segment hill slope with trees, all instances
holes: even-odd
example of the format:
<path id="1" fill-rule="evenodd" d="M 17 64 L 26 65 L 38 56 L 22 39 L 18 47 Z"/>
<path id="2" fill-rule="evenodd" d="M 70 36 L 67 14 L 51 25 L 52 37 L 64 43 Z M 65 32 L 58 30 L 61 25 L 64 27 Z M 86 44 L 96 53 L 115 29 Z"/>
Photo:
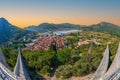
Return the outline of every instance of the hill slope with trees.
<path id="1" fill-rule="evenodd" d="M 26 36 L 31 35 L 28 37 L 33 37 L 31 36 L 37 33 L 31 31 L 25 30 L 22 29 L 15 26 L 11 24 L 4 18 L 0 18 L 0 44 L 2 44 L 8 41 L 11 41 L 11 43 L 14 39 L 14 41 L 17 40 L 15 41 L 19 40 L 25 37 Z M 21 41 L 22 41 L 23 40 L 21 40 Z"/>

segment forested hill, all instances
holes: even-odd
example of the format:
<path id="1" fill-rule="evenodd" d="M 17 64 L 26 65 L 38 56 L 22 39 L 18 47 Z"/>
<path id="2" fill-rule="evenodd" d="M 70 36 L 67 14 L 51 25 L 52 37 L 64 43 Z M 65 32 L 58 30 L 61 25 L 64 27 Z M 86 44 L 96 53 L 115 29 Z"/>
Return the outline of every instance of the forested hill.
<path id="1" fill-rule="evenodd" d="M 8 41 L 12 39 L 17 39 L 22 37 L 28 34 L 35 33 L 33 32 L 21 29 L 11 24 L 4 18 L 0 18 L 0 44 L 2 44 L 4 42 Z"/>
<path id="2" fill-rule="evenodd" d="M 43 33 L 41 32 L 45 32 L 58 30 L 62 30 L 75 29 L 80 29 L 81 26 L 79 25 L 72 24 L 68 23 L 58 24 L 44 23 L 41 24 L 37 26 L 29 26 L 24 29 L 27 30 Z"/>
<path id="3" fill-rule="evenodd" d="M 120 37 L 120 26 L 110 23 L 106 22 L 103 22 L 89 26 L 85 27 L 82 28 L 85 30 L 89 30 L 96 31 L 103 32 L 116 35 Z"/>

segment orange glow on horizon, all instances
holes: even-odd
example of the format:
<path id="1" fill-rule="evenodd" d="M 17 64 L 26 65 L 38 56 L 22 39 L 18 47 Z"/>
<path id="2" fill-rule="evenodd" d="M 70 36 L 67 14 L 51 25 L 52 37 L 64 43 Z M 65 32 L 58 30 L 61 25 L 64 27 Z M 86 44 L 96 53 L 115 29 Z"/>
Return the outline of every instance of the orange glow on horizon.
<path id="1" fill-rule="evenodd" d="M 70 14 L 66 12 L 67 13 L 63 13 L 59 14 L 61 13 L 45 12 L 41 12 L 41 13 L 39 12 L 29 13 L 24 11 L 24 13 L 20 12 L 21 13 L 15 12 L 10 12 L 8 13 L 10 14 L 6 14 L 9 12 L 3 13 L 0 13 L 0 15 L 4 15 L 0 17 L 2 17 L 6 18 L 11 24 L 16 26 L 22 28 L 33 25 L 38 25 L 45 22 L 49 23 L 53 23 L 57 24 L 62 23 L 69 23 L 81 25 L 88 25 L 100 23 L 102 21 L 108 22 L 118 25 L 120 25 L 120 18 L 117 16 L 112 16 L 108 14 L 109 15 L 98 14 L 88 13 L 82 12 L 84 13 L 70 13 Z"/>
<path id="2" fill-rule="evenodd" d="M 45 22 L 50 23 L 58 24 L 63 23 L 69 23 L 81 25 L 90 25 L 99 23 L 103 21 L 112 23 L 118 25 L 120 25 L 119 21 L 114 21 L 108 20 L 110 21 L 106 20 L 88 20 L 90 19 L 86 20 L 79 20 L 81 19 L 76 20 L 72 19 L 74 20 L 59 20 L 61 19 L 55 20 L 50 19 L 52 20 L 47 19 L 49 20 L 43 20 L 45 19 L 41 20 L 26 20 L 28 19 L 20 20 L 15 20 L 9 19 L 8 21 L 13 25 L 17 26 L 18 27 L 22 28 L 33 25 L 37 26 L 38 25 L 42 23 L 47 23 Z"/>
<path id="3" fill-rule="evenodd" d="M 50 23 L 58 24 L 63 23 L 69 23 L 81 25 L 88 25 L 95 24 L 99 23 L 103 21 L 111 23 L 118 25 L 120 25 L 119 20 L 120 22 L 120 19 L 117 17 L 107 17 L 99 16 L 98 18 L 98 15 L 92 15 L 94 14 L 90 15 L 84 14 L 85 15 L 79 14 L 79 16 L 74 14 L 62 15 L 55 14 L 55 15 L 50 14 L 42 15 L 44 14 L 38 15 L 36 13 L 36 16 L 30 16 L 28 15 L 27 17 L 27 13 L 25 16 L 25 14 L 23 15 L 19 15 L 21 16 L 15 15 L 13 16 L 15 17 L 10 17 L 10 15 L 9 15 L 5 17 L 11 24 L 16 26 L 22 28 L 33 25 L 38 25 L 42 23 L 47 23 L 45 22 Z"/>

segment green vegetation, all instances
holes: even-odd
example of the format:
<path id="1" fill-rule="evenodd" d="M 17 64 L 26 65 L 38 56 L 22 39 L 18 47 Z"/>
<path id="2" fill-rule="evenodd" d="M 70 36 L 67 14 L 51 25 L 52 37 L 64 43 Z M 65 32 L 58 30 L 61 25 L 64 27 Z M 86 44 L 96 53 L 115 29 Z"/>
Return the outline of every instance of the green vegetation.
<path id="1" fill-rule="evenodd" d="M 55 52 L 53 51 L 46 51 L 41 50 L 37 51 L 23 51 L 24 54 L 23 55 L 25 59 L 28 63 L 29 70 L 32 71 L 33 71 L 39 74 L 50 75 L 51 71 L 53 70 L 53 66 L 55 57 Z"/>
<path id="2" fill-rule="evenodd" d="M 2 46 L 6 47 L 10 48 L 9 47 L 14 49 L 18 49 L 18 47 L 24 48 L 25 46 L 25 44 L 32 42 L 32 40 L 39 36 L 38 33 L 33 32 L 19 29 L 17 30 L 13 33 L 13 35 L 9 40 L 9 41 L 2 43 Z"/>
<path id="3" fill-rule="evenodd" d="M 2 48 L 2 52 L 3 52 L 7 62 L 11 69 L 13 72 L 13 70 L 15 66 L 15 64 L 17 60 L 17 56 L 18 52 L 17 50 L 13 50 L 9 48 Z"/>
<path id="4" fill-rule="evenodd" d="M 114 58 L 115 54 L 116 53 L 119 41 L 119 38 L 116 36 L 104 33 L 92 31 L 81 31 L 83 32 L 76 33 L 72 33 L 65 36 L 63 36 L 66 40 L 68 42 L 66 47 L 64 47 L 56 52 L 56 51 L 52 45 L 51 46 L 50 50 L 46 51 L 42 50 L 34 51 L 27 50 L 23 50 L 23 56 L 26 63 L 29 63 L 25 65 L 28 66 L 29 72 L 32 79 L 40 79 L 39 75 L 46 75 L 50 76 L 50 75 L 54 69 L 54 67 L 56 64 L 56 60 L 57 60 L 59 64 L 57 64 L 58 68 L 56 69 L 55 76 L 58 78 L 62 79 L 66 78 L 70 78 L 72 76 L 83 76 L 95 71 L 97 68 L 102 58 L 102 54 L 104 51 L 108 42 L 110 43 L 110 50 L 111 54 L 110 58 L 111 62 Z M 5 56 L 9 65 L 13 71 L 13 68 L 15 64 L 17 56 L 17 51 L 12 48 L 8 47 L 10 48 L 4 48 L 2 49 Z M 99 45 L 94 43 L 92 49 L 91 59 L 92 60 L 88 61 L 88 51 L 90 47 L 90 44 L 84 46 L 76 47 L 79 45 L 77 44 L 80 39 L 81 41 L 88 40 L 95 40 L 100 43 Z"/>

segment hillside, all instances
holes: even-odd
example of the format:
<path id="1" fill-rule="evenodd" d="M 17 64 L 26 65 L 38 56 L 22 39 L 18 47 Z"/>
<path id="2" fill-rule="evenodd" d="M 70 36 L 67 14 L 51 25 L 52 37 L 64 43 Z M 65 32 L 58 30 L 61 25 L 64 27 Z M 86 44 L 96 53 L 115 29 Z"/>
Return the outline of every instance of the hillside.
<path id="1" fill-rule="evenodd" d="M 43 23 L 37 26 L 29 26 L 24 29 L 27 30 L 43 33 L 44 32 L 52 31 L 61 30 L 75 29 L 78 29 L 82 26 L 68 23 L 58 24 L 57 24 Z"/>
<path id="2" fill-rule="evenodd" d="M 3 42 L 7 41 L 12 37 L 16 30 L 18 30 L 20 29 L 12 25 L 4 18 L 0 18 L 0 44 Z"/>
<path id="3" fill-rule="evenodd" d="M 29 34 L 30 36 L 30 34 L 34 34 L 34 32 L 29 31 L 21 29 L 11 24 L 4 18 L 0 18 L 0 44 L 1 44 L 8 41 L 13 40 L 17 40 Z"/>
<path id="4" fill-rule="evenodd" d="M 120 37 L 120 26 L 118 26 L 114 24 L 106 22 L 102 22 L 100 23 L 86 27 L 82 28 L 85 30 L 87 30 L 98 31 L 108 33 L 116 35 Z"/>

